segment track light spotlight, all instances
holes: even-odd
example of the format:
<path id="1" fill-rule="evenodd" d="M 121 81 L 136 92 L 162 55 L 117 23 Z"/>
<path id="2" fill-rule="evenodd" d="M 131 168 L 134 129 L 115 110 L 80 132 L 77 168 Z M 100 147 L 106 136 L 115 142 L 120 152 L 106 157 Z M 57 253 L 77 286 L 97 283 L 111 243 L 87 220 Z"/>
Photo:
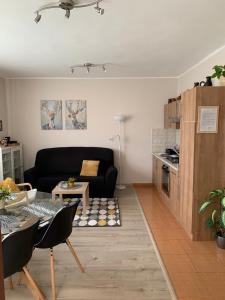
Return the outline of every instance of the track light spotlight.
<path id="1" fill-rule="evenodd" d="M 37 16 L 35 18 L 35 22 L 38 23 L 39 23 L 40 19 L 41 21 L 41 16 L 37 11 Z"/>
<path id="2" fill-rule="evenodd" d="M 63 9 L 65 12 L 65 16 L 68 20 L 70 18 L 71 10 L 75 9 L 88 7 L 93 6 L 94 8 L 97 12 L 98 13 L 102 15 L 104 14 L 104 9 L 100 8 L 99 5 L 103 0 L 57 0 L 57 2 L 44 5 L 40 6 L 38 10 L 34 11 L 37 15 L 35 19 L 36 24 L 37 22 L 38 24 L 41 19 L 41 17 L 40 13 L 49 9 L 53 9 L 58 8 Z"/>
<path id="3" fill-rule="evenodd" d="M 68 8 L 66 11 L 65 17 L 69 19 L 70 15 L 70 10 Z"/>
<path id="4" fill-rule="evenodd" d="M 97 2 L 96 7 L 94 7 L 97 12 L 98 13 L 102 15 L 104 14 L 104 9 L 100 8 L 99 6 L 99 2 Z"/>

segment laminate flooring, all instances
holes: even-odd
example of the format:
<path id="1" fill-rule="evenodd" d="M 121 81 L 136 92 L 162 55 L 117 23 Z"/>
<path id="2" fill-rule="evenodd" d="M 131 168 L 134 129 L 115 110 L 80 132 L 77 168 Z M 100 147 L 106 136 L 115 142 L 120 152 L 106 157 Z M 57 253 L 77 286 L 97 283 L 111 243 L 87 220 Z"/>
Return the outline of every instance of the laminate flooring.
<path id="1" fill-rule="evenodd" d="M 119 202 L 121 213 L 122 226 L 114 228 L 74 228 L 70 239 L 85 269 L 85 273 L 80 273 L 75 261 L 66 245 L 57 246 L 54 251 L 55 257 L 55 266 L 57 299 L 78 300 L 165 300 L 174 299 L 171 293 L 170 288 L 156 254 L 154 246 L 149 234 L 148 228 L 144 219 L 143 214 L 134 191 L 130 186 L 124 191 L 120 192 L 119 197 Z M 47 299 L 51 299 L 50 271 L 49 262 L 49 250 L 35 250 L 31 261 L 28 266 L 32 275 L 44 293 Z M 6 300 L 20 300 L 33 299 L 30 292 L 24 285 L 20 286 L 16 285 L 17 275 L 13 276 L 14 289 L 10 290 L 7 286 L 8 282 L 5 280 L 6 296 Z"/>

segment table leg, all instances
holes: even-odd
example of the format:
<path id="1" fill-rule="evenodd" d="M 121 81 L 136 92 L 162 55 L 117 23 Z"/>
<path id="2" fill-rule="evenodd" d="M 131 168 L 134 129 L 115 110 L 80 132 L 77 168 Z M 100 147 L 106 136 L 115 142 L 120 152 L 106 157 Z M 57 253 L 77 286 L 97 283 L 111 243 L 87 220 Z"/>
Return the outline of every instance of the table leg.
<path id="1" fill-rule="evenodd" d="M 83 214 L 86 214 L 86 209 L 88 205 L 89 207 L 89 188 L 88 186 L 85 192 L 84 192 L 82 196 L 83 196 L 82 200 L 83 208 Z"/>

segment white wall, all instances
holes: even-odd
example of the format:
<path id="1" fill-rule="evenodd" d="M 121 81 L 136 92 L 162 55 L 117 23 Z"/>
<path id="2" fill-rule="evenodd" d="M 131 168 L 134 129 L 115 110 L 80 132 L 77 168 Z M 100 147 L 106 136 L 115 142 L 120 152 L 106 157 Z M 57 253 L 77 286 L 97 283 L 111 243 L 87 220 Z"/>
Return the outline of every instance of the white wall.
<path id="1" fill-rule="evenodd" d="M 7 114 L 6 97 L 5 83 L 4 79 L 0 78 L 0 120 L 2 120 L 3 124 L 3 131 L 0 131 L 0 138 L 1 138 L 7 135 L 7 124 L 8 126 L 7 118 Z"/>
<path id="2" fill-rule="evenodd" d="M 186 72 L 178 78 L 178 93 L 180 93 L 184 91 L 193 87 L 194 86 L 194 82 L 198 82 L 204 80 L 206 76 L 209 76 L 213 74 L 213 69 L 212 71 L 213 66 L 217 65 L 217 64 L 221 65 L 225 65 L 225 47 L 223 47 L 212 54 L 206 58 L 201 62 Z"/>
<path id="3" fill-rule="evenodd" d="M 151 182 L 152 165 L 151 150 L 151 129 L 163 127 L 163 105 L 169 98 L 177 95 L 177 79 L 102 79 L 85 80 L 55 79 L 12 79 L 7 82 L 8 89 L 10 120 L 10 125 L 9 132 L 12 137 L 23 143 L 24 147 L 25 168 L 31 167 L 34 163 L 35 154 L 39 149 L 47 147 L 66 146 L 102 146 L 116 148 L 115 143 L 110 142 L 108 138 L 117 132 L 117 126 L 113 118 L 114 114 L 121 113 L 129 117 L 124 126 L 125 143 L 124 145 L 123 178 L 123 182 Z M 44 131 L 40 129 L 40 99 L 86 99 L 88 107 L 88 129 L 84 131 L 73 131 L 69 130 L 55 131 Z"/>

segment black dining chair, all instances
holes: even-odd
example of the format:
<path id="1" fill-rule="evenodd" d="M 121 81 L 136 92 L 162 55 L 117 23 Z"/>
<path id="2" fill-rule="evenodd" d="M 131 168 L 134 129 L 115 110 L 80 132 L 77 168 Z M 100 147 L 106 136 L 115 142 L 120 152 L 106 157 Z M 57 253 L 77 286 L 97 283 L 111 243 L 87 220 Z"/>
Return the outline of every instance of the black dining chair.
<path id="1" fill-rule="evenodd" d="M 39 224 L 39 220 L 35 220 L 30 226 L 19 230 L 8 235 L 2 240 L 3 264 L 3 270 L 4 278 L 7 278 L 20 271 L 26 279 L 26 284 L 37 297 L 39 299 L 44 300 L 45 298 L 32 277 L 26 266 L 31 259 L 34 248 L 35 239 L 37 232 Z"/>
<path id="2" fill-rule="evenodd" d="M 66 243 L 68 247 L 75 259 L 79 267 L 81 272 L 84 273 L 84 269 L 80 262 L 78 257 L 70 242 L 68 238 L 72 234 L 73 222 L 79 202 L 78 200 L 77 202 L 68 205 L 59 210 L 52 220 L 50 224 L 45 228 L 39 229 L 38 234 L 38 241 L 35 245 L 35 248 L 44 249 L 50 249 L 50 261 L 51 277 L 52 295 L 52 299 L 56 300 L 55 280 L 54 263 L 54 259 L 53 248 L 59 244 Z"/>

